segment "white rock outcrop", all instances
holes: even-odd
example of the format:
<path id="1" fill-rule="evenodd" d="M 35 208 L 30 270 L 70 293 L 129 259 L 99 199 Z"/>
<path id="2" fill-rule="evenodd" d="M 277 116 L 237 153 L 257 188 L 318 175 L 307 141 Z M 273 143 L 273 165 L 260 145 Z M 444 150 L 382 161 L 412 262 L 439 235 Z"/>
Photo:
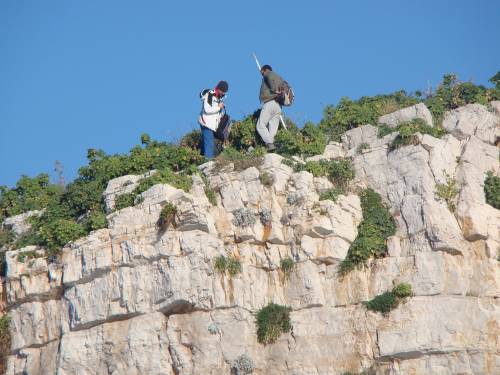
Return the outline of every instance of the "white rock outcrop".
<path id="1" fill-rule="evenodd" d="M 421 119 L 430 126 L 433 126 L 432 120 L 432 116 L 428 108 L 422 103 L 418 103 L 418 104 L 405 108 L 399 110 L 392 113 L 381 116 L 378 120 L 378 124 L 385 124 L 391 127 L 396 127 L 402 123 L 410 121 L 414 119 Z"/>
<path id="2" fill-rule="evenodd" d="M 245 353 L 255 364 L 254 374 L 328 375 L 369 371 L 376 375 L 437 374 L 500 374 L 500 211 L 486 204 L 483 191 L 485 172 L 500 173 L 498 150 L 491 135 L 500 116 L 476 106 L 467 106 L 447 115 L 449 134 L 440 139 L 421 135 L 419 144 L 388 150 L 395 133 L 379 139 L 376 126 L 367 125 L 346 132 L 342 144 L 332 144 L 315 160 L 351 157 L 357 174 L 350 194 L 340 195 L 336 202 L 318 199 L 321 193 L 333 187 L 331 182 L 304 172 L 295 172 L 276 154 L 267 154 L 262 165 L 241 171 L 218 170 L 213 162 L 200 166 L 212 189 L 217 193 L 217 206 L 210 205 L 203 191 L 204 182 L 196 175 L 190 193 L 165 185 L 157 185 L 142 193 L 143 200 L 139 204 L 108 214 L 109 228 L 99 230 L 66 246 L 57 261 L 49 262 L 33 247 L 8 252 L 5 296 L 11 321 L 12 344 L 7 363 L 7 375 L 133 375 L 146 374 L 161 375 L 234 374 L 233 362 Z M 397 233 L 388 239 L 388 256 L 370 260 L 368 266 L 339 277 L 338 268 L 358 233 L 357 226 L 364 219 L 357 190 L 370 186 L 383 197 L 397 223 Z M 256 340 L 255 312 L 270 302 L 291 306 L 292 332 L 283 335 L 273 344 L 264 346 Z M 368 311 L 363 303 L 402 282 L 411 284 L 414 296 L 386 315 Z M 105 197 L 109 211 L 113 208 L 114 197 L 129 191 L 143 176 L 127 176 L 110 181 Z M 436 194 L 436 185 L 446 183 L 448 175 L 456 179 L 459 189 L 454 213 Z M 241 261 L 242 272 L 232 277 L 216 272 L 213 259 L 221 255 L 232 255 Z M 159 213 L 168 201 L 178 207 L 175 224 L 165 229 L 158 226 Z M 248 210 L 256 219 L 247 226 L 236 226 L 233 220 L 237 209 Z M 296 267 L 287 275 L 281 268 L 281 260 L 291 257 Z M 275 182 L 270 186 L 260 183 L 261 173 L 271 174 Z M 259 214 L 265 210 L 271 215 L 263 224 Z M 361 152 L 357 149 L 365 142 L 368 146 Z"/>

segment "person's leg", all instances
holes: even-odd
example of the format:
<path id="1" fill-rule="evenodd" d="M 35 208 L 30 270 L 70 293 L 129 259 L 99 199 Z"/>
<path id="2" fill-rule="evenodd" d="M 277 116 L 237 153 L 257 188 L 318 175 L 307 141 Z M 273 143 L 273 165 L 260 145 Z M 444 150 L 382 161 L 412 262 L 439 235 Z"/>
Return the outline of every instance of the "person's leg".
<path id="1" fill-rule="evenodd" d="M 259 118 L 256 127 L 256 129 L 262 139 L 264 143 L 269 144 L 267 143 L 272 143 L 272 138 L 267 127 L 268 122 L 271 118 L 271 114 L 269 110 L 270 108 L 270 103 L 272 103 L 273 102 L 268 102 L 263 104 Z"/>
<path id="2" fill-rule="evenodd" d="M 206 127 L 202 126 L 201 128 L 202 132 L 202 152 L 205 157 L 211 159 L 214 157 L 214 132 L 210 129 Z"/>
<path id="3" fill-rule="evenodd" d="M 274 143 L 274 138 L 279 128 L 280 122 L 281 107 L 280 106 L 276 101 L 272 101 L 273 104 L 270 109 L 271 119 L 270 117 L 268 128 L 271 141 L 271 142 L 268 143 Z"/>

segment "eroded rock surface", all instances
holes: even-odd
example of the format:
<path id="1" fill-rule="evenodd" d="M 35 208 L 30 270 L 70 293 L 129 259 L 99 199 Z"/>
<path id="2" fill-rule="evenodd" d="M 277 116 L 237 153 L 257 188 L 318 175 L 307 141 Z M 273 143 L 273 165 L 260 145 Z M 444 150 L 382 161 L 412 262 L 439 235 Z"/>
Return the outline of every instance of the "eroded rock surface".
<path id="1" fill-rule="evenodd" d="M 142 194 L 142 203 L 108 214 L 109 228 L 98 230 L 64 248 L 57 263 L 38 257 L 38 248 L 27 248 L 7 253 L 8 272 L 4 288 L 11 322 L 12 345 L 6 374 L 46 375 L 151 374 L 155 375 L 230 374 L 235 359 L 245 353 L 255 362 L 255 374 L 327 375 L 371 370 L 376 374 L 500 374 L 500 212 L 485 203 L 483 188 L 485 173 L 490 170 L 499 175 L 498 149 L 494 145 L 491 124 L 500 117 L 481 108 L 466 106 L 447 116 L 459 120 L 442 139 L 420 135 L 420 143 L 389 151 L 388 145 L 396 134 L 379 139 L 375 127 L 366 125 L 345 133 L 342 144 L 332 144 L 316 160 L 351 156 L 357 173 L 351 194 L 341 195 L 336 202 L 318 200 L 321 193 L 333 187 L 330 181 L 304 172 L 295 173 L 277 154 L 267 154 L 262 165 L 238 172 L 228 168 L 218 171 L 212 162 L 201 167 L 212 189 L 216 190 L 218 206 L 212 206 L 204 194 L 203 181 L 196 176 L 190 194 L 167 185 L 157 185 Z M 381 195 L 397 222 L 397 233 L 388 239 L 388 255 L 340 277 L 337 270 L 356 234 L 363 215 L 357 189 L 370 186 Z M 276 343 L 265 346 L 257 342 L 254 313 L 270 302 L 291 306 L 292 332 L 282 335 Z M 368 311 L 362 303 L 402 282 L 411 283 L 414 296 L 386 315 Z M 143 176 L 127 176 L 111 181 L 105 197 L 110 212 L 116 195 L 131 191 Z M 436 184 L 446 184 L 448 175 L 456 179 L 459 187 L 455 212 L 436 196 Z M 235 276 L 222 275 L 214 269 L 214 257 L 231 254 L 240 260 L 243 272 Z M 158 226 L 160 211 L 168 201 L 179 208 L 174 225 L 164 229 Z M 250 226 L 236 226 L 233 217 L 237 209 L 251 210 L 257 219 Z M 288 276 L 280 268 L 281 259 L 289 257 L 297 264 Z M 264 186 L 259 179 L 263 172 L 273 175 L 273 186 Z M 272 214 L 268 223 L 263 225 L 258 214 L 266 209 Z M 362 142 L 369 145 L 361 152 L 357 149 Z"/>

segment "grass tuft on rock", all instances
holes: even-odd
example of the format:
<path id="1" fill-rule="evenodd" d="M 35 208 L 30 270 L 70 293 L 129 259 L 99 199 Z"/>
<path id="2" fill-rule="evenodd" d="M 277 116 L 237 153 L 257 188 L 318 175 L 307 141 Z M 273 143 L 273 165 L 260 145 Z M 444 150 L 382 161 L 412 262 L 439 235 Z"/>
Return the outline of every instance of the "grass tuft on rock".
<path id="1" fill-rule="evenodd" d="M 401 283 L 396 286 L 390 291 L 389 291 L 377 296 L 371 300 L 365 303 L 365 305 L 369 310 L 379 312 L 386 314 L 397 307 L 404 300 L 412 295 L 412 288 L 410 284 L 405 283 Z"/>
<path id="2" fill-rule="evenodd" d="M 268 305 L 259 310 L 256 317 L 257 335 L 258 342 L 265 345 L 274 343 L 279 338 L 281 334 L 289 332 L 292 328 L 290 318 L 290 314 L 291 308 L 286 306 L 280 305 L 273 303 L 269 303 Z"/>
<path id="3" fill-rule="evenodd" d="M 395 233 L 395 225 L 394 220 L 385 204 L 383 203 L 380 195 L 371 189 L 365 189 L 361 195 L 361 204 L 363 215 L 363 219 L 358 226 L 358 235 L 351 245 L 345 258 L 340 265 L 339 271 L 340 275 L 344 275 L 355 268 L 365 265 L 367 261 L 370 257 L 382 257 L 386 251 L 386 242 L 387 238 Z"/>
<path id="4" fill-rule="evenodd" d="M 500 209 L 500 177 L 496 176 L 490 171 L 488 171 L 486 177 L 484 184 L 484 194 L 485 192 L 486 203 L 497 209 Z"/>

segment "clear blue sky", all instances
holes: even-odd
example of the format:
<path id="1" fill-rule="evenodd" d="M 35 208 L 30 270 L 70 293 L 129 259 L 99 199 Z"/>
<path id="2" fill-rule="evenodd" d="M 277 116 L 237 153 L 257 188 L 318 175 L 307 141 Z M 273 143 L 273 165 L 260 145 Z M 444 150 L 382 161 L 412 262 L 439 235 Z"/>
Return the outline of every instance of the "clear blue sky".
<path id="1" fill-rule="evenodd" d="M 198 92 L 222 79 L 229 81 L 228 111 L 235 118 L 240 118 L 258 108 L 259 75 L 251 55 L 254 50 L 263 62 L 270 64 L 294 86 L 298 101 L 285 113 L 300 124 L 308 120 L 319 121 L 325 104 L 334 104 L 343 96 L 358 97 L 404 89 L 411 91 L 425 88 L 429 82 L 436 86 L 444 73 L 455 72 L 462 79 L 484 84 L 500 69 L 500 3 L 494 0 L 414 1 L 244 1 L 131 1 L 63 0 L 45 1 L 1 0 L 0 5 L 0 184 L 13 186 L 21 174 L 34 175 L 44 171 L 54 176 L 54 160 L 61 160 L 67 180 L 74 178 L 79 167 L 86 164 L 86 148 L 103 148 L 107 153 L 125 152 L 138 143 L 140 134 L 145 131 L 160 140 L 174 140 L 197 126 L 196 119 L 200 107 Z"/>

